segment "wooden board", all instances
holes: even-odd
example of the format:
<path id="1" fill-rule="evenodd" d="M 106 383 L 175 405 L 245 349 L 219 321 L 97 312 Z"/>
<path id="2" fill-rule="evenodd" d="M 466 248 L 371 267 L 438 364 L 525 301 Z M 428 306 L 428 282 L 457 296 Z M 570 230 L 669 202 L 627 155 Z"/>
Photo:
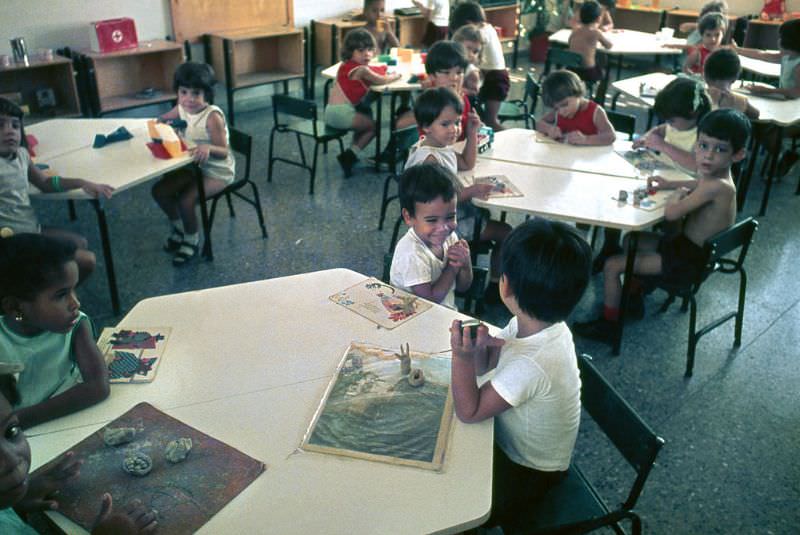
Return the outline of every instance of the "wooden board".
<path id="1" fill-rule="evenodd" d="M 187 40 L 196 44 L 204 34 L 244 28 L 293 26 L 293 0 L 170 0 L 171 17 L 175 39 L 179 44 Z"/>
<path id="2" fill-rule="evenodd" d="M 58 511 L 89 531 L 95 519 L 103 493 L 111 493 L 115 504 L 124 504 L 135 498 L 140 499 L 145 506 L 156 510 L 160 533 L 178 534 L 195 532 L 261 474 L 266 469 L 263 463 L 163 413 L 148 403 L 139 403 L 126 413 L 108 424 L 108 428 L 131 427 L 140 429 L 132 443 L 115 447 L 107 447 L 103 441 L 104 427 L 68 450 L 84 461 L 79 477 L 60 489 Z M 153 469 L 146 477 L 130 476 L 121 469 L 124 456 L 132 448 L 138 448 L 153 459 Z M 193 448 L 184 462 L 173 465 L 164 459 L 164 450 L 167 442 L 187 436 L 193 440 Z"/>

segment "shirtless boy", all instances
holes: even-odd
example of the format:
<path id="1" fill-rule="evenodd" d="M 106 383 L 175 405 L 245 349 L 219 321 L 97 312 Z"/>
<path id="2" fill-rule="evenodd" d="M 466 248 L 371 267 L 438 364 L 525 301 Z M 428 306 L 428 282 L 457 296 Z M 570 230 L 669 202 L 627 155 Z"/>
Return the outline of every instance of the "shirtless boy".
<path id="1" fill-rule="evenodd" d="M 583 60 L 583 69 L 574 69 L 584 82 L 596 82 L 604 78 L 602 69 L 596 62 L 596 52 L 598 41 L 605 49 L 610 49 L 612 44 L 599 29 L 600 20 L 602 13 L 601 7 L 595 0 L 588 0 L 582 4 L 580 11 L 580 24 L 573 29 L 568 42 L 569 50 L 580 54 Z"/>

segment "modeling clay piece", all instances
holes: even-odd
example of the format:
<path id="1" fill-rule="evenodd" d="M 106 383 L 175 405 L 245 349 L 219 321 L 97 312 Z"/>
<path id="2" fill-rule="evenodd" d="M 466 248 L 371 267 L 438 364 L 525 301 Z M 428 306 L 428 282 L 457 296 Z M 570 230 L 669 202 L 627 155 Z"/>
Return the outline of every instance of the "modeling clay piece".
<path id="1" fill-rule="evenodd" d="M 132 441 L 136 434 L 136 429 L 129 427 L 123 428 L 107 428 L 104 433 L 104 443 L 108 446 L 118 446 Z"/>
<path id="2" fill-rule="evenodd" d="M 421 369 L 415 368 L 409 374 L 407 379 L 409 384 L 413 387 L 419 387 L 425 384 L 424 372 Z"/>
<path id="3" fill-rule="evenodd" d="M 178 463 L 184 461 L 187 457 L 193 446 L 192 439 L 186 437 L 171 441 L 167 445 L 165 451 L 165 458 L 172 463 Z"/>
<path id="4" fill-rule="evenodd" d="M 411 370 L 411 361 L 410 357 L 409 344 L 407 343 L 404 348 L 401 343 L 401 348 L 400 354 L 394 354 L 400 360 L 401 366 L 401 375 L 405 376 L 409 374 Z"/>
<path id="5" fill-rule="evenodd" d="M 143 477 L 149 474 L 152 468 L 152 459 L 147 455 L 138 451 L 130 451 L 124 459 L 122 465 L 122 469 L 127 473 L 139 477 Z"/>

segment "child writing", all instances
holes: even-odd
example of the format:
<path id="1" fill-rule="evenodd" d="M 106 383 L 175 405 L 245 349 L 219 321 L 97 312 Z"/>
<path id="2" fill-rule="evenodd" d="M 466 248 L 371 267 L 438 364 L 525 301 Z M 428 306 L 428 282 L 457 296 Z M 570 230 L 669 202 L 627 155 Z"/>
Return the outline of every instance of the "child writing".
<path id="1" fill-rule="evenodd" d="M 727 30 L 727 20 L 721 13 L 708 13 L 699 19 L 698 24 L 698 30 L 702 37 L 701 43 L 689 52 L 687 56 L 683 67 L 683 71 L 688 74 L 702 74 L 704 65 L 707 58 L 710 54 L 721 46 L 722 40 Z"/>
<path id="2" fill-rule="evenodd" d="M 399 47 L 399 42 L 392 29 L 394 22 L 385 15 L 385 0 L 364 0 L 363 10 L 362 14 L 355 17 L 354 20 L 362 20 L 367 22 L 365 28 L 374 36 L 377 51 L 383 52 L 393 47 Z"/>
<path id="3" fill-rule="evenodd" d="M 694 152 L 698 180 L 669 182 L 660 177 L 653 177 L 647 181 L 650 188 L 675 190 L 668 200 L 663 213 L 667 221 L 683 222 L 681 231 L 676 234 L 643 233 L 640 237 L 639 246 L 634 265 L 634 273 L 644 275 L 659 275 L 671 284 L 691 284 L 702 274 L 707 258 L 704 251 L 704 242 L 734 224 L 736 215 L 736 189 L 731 176 L 731 166 L 746 157 L 746 144 L 751 130 L 750 121 L 739 111 L 728 109 L 711 111 L 702 119 L 698 128 L 698 137 Z M 579 335 L 609 343 L 616 332 L 622 288 L 620 278 L 625 269 L 626 255 L 617 255 L 608 259 L 604 268 L 604 305 L 602 317 L 593 321 L 575 324 L 574 331 Z M 641 302 L 641 295 L 636 297 Z"/>
<path id="4" fill-rule="evenodd" d="M 746 96 L 731 91 L 734 82 L 739 79 L 741 68 L 739 57 L 732 49 L 724 48 L 715 51 L 707 58 L 704 69 L 704 78 L 707 85 L 707 89 L 713 108 L 727 108 L 734 109 L 746 114 L 751 119 L 757 119 L 760 113 L 748 100 Z"/>
<path id="5" fill-rule="evenodd" d="M 573 339 L 565 321 L 583 294 L 590 278 L 591 248 L 569 225 L 536 218 L 514 229 L 503 245 L 500 293 L 502 300 L 514 316 L 497 337 L 490 337 L 485 325 L 478 326 L 476 340 L 456 319 L 451 326 L 452 367 L 451 371 L 452 391 L 455 413 L 460 420 L 467 423 L 479 422 L 494 417 L 495 440 L 491 516 L 486 525 L 510 525 L 522 508 L 529 507 L 566 476 L 580 424 L 580 381 Z M 479 386 L 477 377 L 489 373 L 491 378 Z"/>
<path id="6" fill-rule="evenodd" d="M 614 29 L 614 23 L 611 13 L 616 7 L 616 0 L 599 0 L 600 14 L 598 21 L 597 28 L 602 32 L 607 32 Z M 580 11 L 573 15 L 570 21 L 570 25 L 573 30 L 585 23 L 581 21 Z"/>
<path id="7" fill-rule="evenodd" d="M 387 84 L 399 79 L 402 74 L 382 75 L 369 68 L 368 64 L 375 54 L 376 43 L 371 33 L 364 29 L 356 29 L 347 33 L 341 52 L 342 60 L 324 113 L 325 123 L 330 127 L 345 130 L 354 130 L 351 147 L 343 152 L 337 157 L 346 177 L 351 177 L 353 168 L 360 158 L 362 151 L 374 137 L 376 127 L 367 98 L 370 86 Z"/>
<path id="8" fill-rule="evenodd" d="M 96 264 L 95 254 L 87 249 L 88 245 L 84 237 L 66 230 L 41 226 L 30 201 L 29 192 L 29 184 L 35 185 L 41 192 L 60 192 L 79 188 L 91 196 L 110 198 L 114 188 L 105 184 L 98 184 L 81 179 L 63 177 L 56 175 L 48 177 L 32 161 L 28 150 L 22 146 L 23 113 L 20 108 L 8 100 L 0 97 L 0 199 L 0 230 L 4 235 L 8 233 L 39 233 L 73 243 L 76 247 L 76 259 L 79 269 L 79 280 L 83 281 L 94 269 Z"/>
<path id="9" fill-rule="evenodd" d="M 676 164 L 685 171 L 693 174 L 697 167 L 694 153 L 694 145 L 697 139 L 697 124 L 711 108 L 711 99 L 699 81 L 685 76 L 679 76 L 662 89 L 656 96 L 653 110 L 665 123 L 653 128 L 633 143 L 633 148 L 645 147 L 660 152 L 669 163 Z"/>
<path id="10" fill-rule="evenodd" d="M 164 121 L 180 119 L 186 122 L 184 137 L 194 145 L 190 150 L 194 161 L 199 167 L 203 175 L 205 196 L 210 196 L 222 190 L 235 180 L 235 161 L 229 146 L 228 128 L 222 110 L 213 104 L 213 88 L 216 83 L 213 70 L 207 63 L 187 62 L 178 67 L 174 75 L 174 89 L 177 93 L 177 105 L 159 118 Z M 173 254 L 172 262 L 174 266 L 184 266 L 197 255 L 199 242 L 199 227 L 195 208 L 199 195 L 193 170 L 185 167 L 164 175 L 152 188 L 152 196 L 167 216 L 171 227 L 171 232 L 164 245 L 164 250 Z"/>
<path id="11" fill-rule="evenodd" d="M 453 35 L 453 41 L 461 44 L 464 48 L 469 62 L 466 68 L 463 79 L 463 94 L 470 98 L 470 103 L 475 109 L 481 84 L 479 64 L 482 47 L 482 40 L 480 32 L 477 26 L 471 24 L 467 24 L 458 29 Z"/>
<path id="12" fill-rule="evenodd" d="M 498 115 L 501 104 L 507 97 L 510 86 L 510 81 L 504 58 L 503 46 L 494 27 L 486 21 L 486 17 L 482 7 L 474 1 L 466 1 L 455 5 L 451 20 L 451 28 L 455 31 L 467 24 L 472 24 L 478 27 L 481 37 L 480 69 L 484 80 L 479 92 L 479 96 L 484 105 L 484 122 L 496 131 L 503 129 L 498 120 Z"/>
<path id="13" fill-rule="evenodd" d="M 427 21 L 426 30 L 422 40 L 425 47 L 430 47 L 436 42 L 447 38 L 449 28 L 450 14 L 450 5 L 449 0 L 427 0 L 423 1 L 415 0 L 411 1 L 420 11 L 422 15 Z"/>
<path id="14" fill-rule="evenodd" d="M 437 164 L 424 163 L 406 169 L 400 178 L 399 197 L 404 221 L 411 228 L 398 242 L 393 257 L 390 274 L 391 284 L 422 297 L 451 308 L 455 308 L 454 290 L 465 291 L 471 286 L 473 277 L 469 246 L 465 240 L 459 238 L 455 231 L 457 224 L 456 208 L 457 202 L 454 184 L 456 177 L 446 168 Z"/>
<path id="15" fill-rule="evenodd" d="M 75 295 L 78 273 L 74 244 L 36 234 L 19 234 L 0 240 L 0 303 L 3 315 L 0 319 L 0 361 L 20 363 L 25 366 L 18 379 L 20 401 L 15 407 L 20 424 L 27 428 L 78 411 L 104 400 L 109 394 L 108 371 L 104 360 L 95 343 L 90 320 L 80 309 L 80 304 Z"/>
<path id="16" fill-rule="evenodd" d="M 565 70 L 558 70 L 549 74 L 542 82 L 542 93 L 544 104 L 552 109 L 536 122 L 536 130 L 552 139 L 578 145 L 610 145 L 616 140 L 616 134 L 603 108 L 593 101 L 586 98 L 586 87 L 576 73 Z"/>
<path id="17" fill-rule="evenodd" d="M 748 48 L 735 48 L 740 55 L 775 63 L 780 62 L 781 68 L 778 88 L 774 88 L 756 85 L 750 85 L 746 88 L 754 94 L 769 95 L 777 95 L 792 99 L 800 98 L 800 19 L 793 19 L 782 23 L 779 29 L 779 52 L 772 52 Z"/>
<path id="18" fill-rule="evenodd" d="M 570 35 L 568 42 L 569 50 L 580 54 L 583 60 L 583 67 L 576 71 L 582 80 L 591 83 L 597 82 L 603 78 L 603 71 L 596 61 L 597 44 L 600 43 L 606 49 L 610 49 L 613 45 L 603 34 L 599 27 L 602 11 L 600 5 L 593 0 L 587 0 L 582 5 L 579 12 L 580 24 L 576 25 Z"/>

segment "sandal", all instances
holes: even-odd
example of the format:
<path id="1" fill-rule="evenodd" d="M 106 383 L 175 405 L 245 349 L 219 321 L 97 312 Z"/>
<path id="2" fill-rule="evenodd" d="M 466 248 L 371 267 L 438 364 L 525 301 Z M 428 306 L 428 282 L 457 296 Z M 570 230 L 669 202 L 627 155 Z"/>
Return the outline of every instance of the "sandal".
<path id="1" fill-rule="evenodd" d="M 179 245 L 178 249 L 176 250 L 172 260 L 173 266 L 183 266 L 198 255 L 198 245 L 183 241 Z"/>
<path id="2" fill-rule="evenodd" d="M 184 236 L 183 232 L 173 229 L 172 233 L 167 239 L 163 246 L 163 250 L 169 253 L 176 253 L 181 246 L 183 242 L 183 238 Z"/>

